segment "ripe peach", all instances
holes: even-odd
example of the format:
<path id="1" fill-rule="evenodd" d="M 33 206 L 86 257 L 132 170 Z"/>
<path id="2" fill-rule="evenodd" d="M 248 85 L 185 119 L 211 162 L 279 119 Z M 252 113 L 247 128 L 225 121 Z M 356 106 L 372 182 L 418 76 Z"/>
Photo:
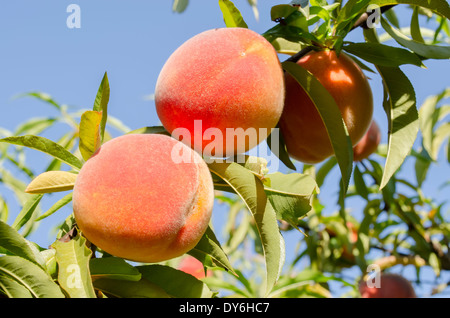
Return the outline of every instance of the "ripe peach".
<path id="1" fill-rule="evenodd" d="M 211 271 L 207 271 L 205 276 L 205 271 L 203 265 L 200 261 L 195 258 L 191 256 L 185 256 L 181 261 L 178 266 L 178 269 L 195 277 L 199 279 L 205 278 L 207 276 L 211 276 Z"/>
<path id="2" fill-rule="evenodd" d="M 189 140 L 179 139 L 205 155 L 228 156 L 245 152 L 254 147 L 267 137 L 278 122 L 282 112 L 284 101 L 284 85 L 283 72 L 276 52 L 270 43 L 254 31 L 244 28 L 220 28 L 202 32 L 183 43 L 168 59 L 160 72 L 155 89 L 155 105 L 158 116 L 166 130 L 172 134 L 176 128 L 183 128 L 190 133 Z"/>
<path id="3" fill-rule="evenodd" d="M 373 121 L 366 133 L 360 141 L 353 147 L 354 161 L 360 161 L 368 157 L 377 150 L 379 144 L 381 140 L 381 133 L 380 129 L 378 125 L 375 121 Z"/>
<path id="4" fill-rule="evenodd" d="M 73 206 L 75 219 L 80 230 L 89 241 L 103 250 L 113 255 L 134 261 L 145 262 L 158 262 L 180 256 L 194 247 L 205 232 L 211 217 L 214 195 L 212 179 L 209 169 L 199 154 L 180 142 L 166 135 L 152 134 L 129 134 L 109 140 L 84 164 L 77 178 L 73 192 Z M 182 152 L 184 161 L 177 157 Z"/>
<path id="5" fill-rule="evenodd" d="M 380 278 L 380 283 L 379 288 L 373 287 L 369 287 L 367 283 L 362 280 L 359 285 L 359 290 L 362 298 L 417 298 L 413 287 L 409 281 L 405 278 L 400 275 L 391 273 L 381 273 Z"/>
<path id="6" fill-rule="evenodd" d="M 353 146 L 362 138 L 368 129 L 372 119 L 373 109 L 373 98 L 370 86 L 366 77 L 358 65 L 342 51 L 338 57 L 334 50 L 325 50 L 321 51 L 314 51 L 306 55 L 296 63 L 311 72 L 329 92 L 336 102 L 340 110 Z M 280 121 L 280 128 L 284 138 L 289 155 L 299 161 L 312 164 L 320 162 L 334 154 L 332 146 L 324 124 L 318 111 L 306 92 L 291 75 L 286 74 L 285 80 L 286 90 L 285 105 Z"/>

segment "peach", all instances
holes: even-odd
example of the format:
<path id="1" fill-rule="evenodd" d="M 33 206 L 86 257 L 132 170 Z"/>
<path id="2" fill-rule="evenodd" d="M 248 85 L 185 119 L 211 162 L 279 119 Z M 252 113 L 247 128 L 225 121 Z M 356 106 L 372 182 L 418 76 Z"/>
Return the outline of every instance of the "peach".
<path id="1" fill-rule="evenodd" d="M 359 290 L 362 298 L 417 298 L 413 287 L 409 281 L 401 275 L 390 273 L 381 273 L 380 278 L 380 283 L 379 288 L 375 287 L 369 287 L 367 283 L 363 281 L 359 284 Z"/>
<path id="2" fill-rule="evenodd" d="M 379 144 L 381 140 L 381 133 L 380 129 L 378 125 L 374 120 L 372 123 L 369 128 L 369 129 L 361 140 L 353 147 L 354 161 L 360 161 L 368 157 L 377 150 Z"/>
<path id="3" fill-rule="evenodd" d="M 245 152 L 254 147 L 267 137 L 278 122 L 282 112 L 284 101 L 284 81 L 282 68 L 276 52 L 270 43 L 254 31 L 244 28 L 221 28 L 205 31 L 189 39 L 174 51 L 164 65 L 158 77 L 155 90 L 155 103 L 157 114 L 166 130 L 174 136 L 204 155 L 227 156 Z M 178 128 L 190 133 L 187 138 L 185 134 L 181 137 L 173 131 Z"/>
<path id="4" fill-rule="evenodd" d="M 197 278 L 197 279 L 201 279 L 212 275 L 211 271 L 206 271 L 206 276 L 205 273 L 204 267 L 203 265 L 200 261 L 193 257 L 188 255 L 182 259 L 178 266 L 178 269 Z"/>
<path id="5" fill-rule="evenodd" d="M 76 222 L 83 235 L 92 243 L 112 255 L 134 261 L 149 263 L 163 261 L 180 256 L 194 247 L 207 229 L 213 208 L 214 192 L 211 173 L 200 155 L 184 144 L 166 135 L 152 134 L 129 134 L 109 140 L 83 165 L 76 180 L 73 192 L 73 209 Z"/>
<path id="6" fill-rule="evenodd" d="M 324 50 L 310 52 L 296 63 L 311 72 L 329 92 L 336 102 L 347 128 L 353 147 L 362 138 L 368 129 L 372 119 L 373 109 L 373 98 L 371 89 L 366 77 L 358 65 L 342 51 L 338 57 L 334 50 Z M 318 163 L 333 155 L 334 153 L 326 128 L 318 111 L 306 92 L 291 75 L 286 74 L 285 80 L 286 92 L 284 109 L 280 121 L 280 129 L 285 141 L 288 153 L 293 158 L 301 162 L 313 164 Z"/>

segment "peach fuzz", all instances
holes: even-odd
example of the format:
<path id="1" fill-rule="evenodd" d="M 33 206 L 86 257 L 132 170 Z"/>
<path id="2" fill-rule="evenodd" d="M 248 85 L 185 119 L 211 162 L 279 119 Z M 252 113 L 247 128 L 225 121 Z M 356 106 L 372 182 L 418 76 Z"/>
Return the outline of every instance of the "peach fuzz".
<path id="1" fill-rule="evenodd" d="M 379 144 L 381 140 L 381 132 L 379 126 L 374 120 L 369 128 L 369 129 L 361 140 L 353 147 L 354 161 L 360 161 L 368 157 L 377 150 Z"/>
<path id="2" fill-rule="evenodd" d="M 211 174 L 206 164 L 199 154 L 180 142 L 166 135 L 152 134 L 131 134 L 118 137 L 108 141 L 84 164 L 77 178 L 73 192 L 73 206 L 76 223 L 82 233 L 88 240 L 101 249 L 115 256 L 134 261 L 149 263 L 163 261 L 180 256 L 194 247 L 207 229 L 213 208 L 214 192 Z M 190 162 L 175 163 L 172 150 L 175 148 L 190 155 Z"/>
<path id="3" fill-rule="evenodd" d="M 371 123 L 373 112 L 373 98 L 371 89 L 366 77 L 360 68 L 349 56 L 341 52 L 338 57 L 334 50 L 324 50 L 322 51 L 314 51 L 301 58 L 297 63 L 315 76 L 335 100 L 345 123 L 353 146 L 364 136 Z M 288 153 L 293 158 L 301 162 L 313 164 L 318 163 L 333 155 L 334 153 L 326 128 L 318 111 L 306 92 L 291 75 L 286 74 L 285 82 L 286 88 L 286 94 L 284 110 L 280 120 L 280 129 L 285 141 Z"/>
<path id="4" fill-rule="evenodd" d="M 171 133 L 177 128 L 184 128 L 189 131 L 191 140 L 181 140 L 201 153 L 211 141 L 204 133 L 210 128 L 217 128 L 221 133 L 221 144 L 206 155 L 228 156 L 244 152 L 254 147 L 269 135 L 272 129 L 276 127 L 282 112 L 284 101 L 284 76 L 276 51 L 268 41 L 256 32 L 243 28 L 221 28 L 205 31 L 189 39 L 174 51 L 164 65 L 158 77 L 155 90 L 155 104 L 157 113 L 163 126 Z M 245 132 L 250 128 L 256 130 L 256 138 L 248 138 L 244 141 L 240 138 L 228 137 L 234 144 L 227 146 L 227 128 L 238 129 Z M 194 128 L 194 120 L 201 120 L 201 128 Z M 258 129 L 263 129 L 268 135 L 261 136 Z M 194 135 L 200 136 L 196 141 Z"/>

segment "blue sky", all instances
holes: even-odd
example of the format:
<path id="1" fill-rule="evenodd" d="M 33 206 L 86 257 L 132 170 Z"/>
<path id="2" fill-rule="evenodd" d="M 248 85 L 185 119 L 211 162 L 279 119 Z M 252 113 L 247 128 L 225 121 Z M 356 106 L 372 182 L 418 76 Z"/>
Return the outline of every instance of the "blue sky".
<path id="1" fill-rule="evenodd" d="M 172 1 L 150 1 L 74 0 L 70 1 L 54 0 L 42 1 L 40 0 L 2 1 L 0 13 L 0 37 L 1 41 L 0 66 L 0 126 L 12 130 L 28 118 L 57 115 L 56 109 L 30 98 L 12 99 L 18 94 L 31 91 L 47 92 L 58 102 L 71 105 L 74 109 L 91 108 L 102 76 L 107 71 L 111 89 L 109 114 L 121 120 L 132 129 L 159 124 L 153 101 L 146 98 L 153 93 L 158 74 L 169 55 L 187 39 L 205 30 L 225 26 L 217 1 L 192 0 L 186 11 L 180 15 L 171 11 Z M 401 67 L 415 87 L 418 106 L 430 95 L 437 94 L 449 85 L 450 63 L 446 61 L 426 61 L 427 70 L 412 66 Z M 281 1 L 260 0 L 258 5 L 260 16 L 257 22 L 247 1 L 235 0 L 235 4 L 241 11 L 249 27 L 258 33 L 262 33 L 274 25 L 270 18 L 270 7 Z M 424 189 L 426 195 L 436 194 L 440 198 L 449 198 L 448 187 L 439 193 L 437 187 L 448 180 L 449 171 L 448 164 L 442 162 L 431 170 Z M 384 133 L 382 143 L 387 141 L 387 122 L 382 106 L 382 90 L 380 77 L 372 76 L 371 83 L 374 95 L 375 117 Z M 52 243 L 54 236 L 44 231 L 68 215 L 63 213 L 43 221 L 40 230 L 30 238 L 44 246 Z M 69 29 L 65 23 L 69 15 L 66 11 L 67 6 L 73 3 L 81 7 L 81 29 Z M 330 204 L 330 209 L 334 209 L 339 173 L 335 171 L 330 176 L 330 181 L 321 191 Z M 37 174 L 48 161 L 48 157 L 27 151 L 29 163 Z M 399 17 L 403 25 L 409 24 L 411 10 L 401 8 Z M 299 237 L 286 236 L 288 249 L 293 249 Z M 348 39 L 361 42 L 361 30 L 355 30 Z M 61 135 L 58 127 L 45 133 L 46 137 L 50 138 Z M 11 202 L 11 219 L 20 208 Z M 412 178 L 411 165 L 406 165 L 406 175 Z M 8 190 L 0 187 L 1 195 L 9 196 Z M 42 203 L 50 205 L 54 198 Z M 281 61 L 288 56 L 280 56 Z"/>

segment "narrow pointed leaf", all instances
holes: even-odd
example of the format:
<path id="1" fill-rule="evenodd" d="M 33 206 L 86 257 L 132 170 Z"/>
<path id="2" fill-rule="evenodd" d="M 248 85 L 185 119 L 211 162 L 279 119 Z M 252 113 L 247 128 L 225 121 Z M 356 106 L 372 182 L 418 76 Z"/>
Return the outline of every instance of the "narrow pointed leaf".
<path id="1" fill-rule="evenodd" d="M 106 124 L 108 117 L 108 106 L 110 95 L 110 90 L 109 81 L 107 76 L 107 72 L 105 72 L 100 85 L 94 102 L 93 111 L 102 112 L 102 118 L 100 126 L 100 137 L 102 141 L 103 141 Z"/>
<path id="2" fill-rule="evenodd" d="M 391 5 L 402 4 L 406 4 L 418 6 L 429 9 L 435 13 L 450 19 L 450 6 L 446 0 L 371 0 L 371 4 L 382 6 Z"/>
<path id="3" fill-rule="evenodd" d="M 52 193 L 55 192 L 67 191 L 73 189 L 77 176 L 77 174 L 65 171 L 48 171 L 39 175 L 34 179 L 30 183 L 26 188 L 25 192 L 32 194 Z"/>
<path id="4" fill-rule="evenodd" d="M 165 292 L 173 297 L 180 298 L 211 298 L 213 294 L 206 284 L 190 275 L 181 271 L 168 266 L 160 265 L 150 265 L 138 266 L 137 268 L 144 279 L 156 285 L 165 290 Z"/>
<path id="5" fill-rule="evenodd" d="M 344 194 L 348 187 L 351 176 L 353 164 L 353 150 L 351 141 L 341 113 L 334 99 L 331 95 L 315 77 L 309 72 L 296 63 L 290 62 L 283 62 L 282 66 L 303 88 L 315 105 L 323 121 L 326 128 L 340 168 L 344 185 Z"/>
<path id="6" fill-rule="evenodd" d="M 355 55 L 371 63 L 378 65 L 396 67 L 405 64 L 410 64 L 415 65 L 420 67 L 424 65 L 423 64 L 420 58 L 415 54 L 405 49 L 386 45 L 378 43 L 363 42 L 365 43 L 348 43 L 344 45 L 343 50 Z"/>
<path id="7" fill-rule="evenodd" d="M 39 221 L 51 215 L 72 201 L 73 192 L 70 192 L 62 198 L 56 202 L 44 213 L 37 218 L 36 217 L 35 222 Z"/>
<path id="8" fill-rule="evenodd" d="M 200 259 L 200 261 L 203 261 L 201 256 L 207 256 L 211 257 L 213 262 L 217 265 L 236 275 L 228 258 L 221 246 L 214 233 L 210 227 L 208 227 L 205 233 L 197 244 L 188 254 Z"/>
<path id="9" fill-rule="evenodd" d="M 380 189 L 384 188 L 389 180 L 401 165 L 412 148 L 418 132 L 419 126 L 418 112 L 416 106 L 416 98 L 414 89 L 407 77 L 399 68 L 395 68 L 378 66 L 377 68 L 382 78 L 385 91 L 384 107 L 388 118 L 389 131 L 388 142 L 388 149 L 384 172 L 380 185 Z"/>
<path id="10" fill-rule="evenodd" d="M 285 260 L 285 251 L 284 240 L 279 231 L 276 214 L 265 193 L 263 184 L 260 179 L 244 167 L 236 163 L 218 163 L 214 162 L 209 164 L 210 171 L 215 175 L 227 183 L 238 195 L 242 199 L 253 216 L 259 233 L 263 248 L 266 265 L 266 295 L 272 289 L 279 277 Z"/>
<path id="11" fill-rule="evenodd" d="M 411 50 L 417 54 L 427 58 L 434 59 L 450 59 L 450 46 L 441 46 L 426 44 L 411 39 L 393 27 L 383 18 L 381 18 L 381 25 L 389 35 L 401 45 Z"/>
<path id="12" fill-rule="evenodd" d="M 242 16 L 240 12 L 235 6 L 232 1 L 228 0 L 219 0 L 219 6 L 221 10 L 223 15 L 224 21 L 227 27 L 237 27 L 248 28 L 248 27 Z"/>
<path id="13" fill-rule="evenodd" d="M 104 258 L 94 258 L 90 260 L 89 265 L 91 276 L 94 279 L 107 278 L 112 279 L 132 281 L 139 281 L 142 276 L 140 272 L 133 266 L 125 261 L 124 259 L 116 257 L 108 257 Z"/>
<path id="14" fill-rule="evenodd" d="M 102 111 L 87 111 L 82 114 L 79 129 L 79 139 L 80 137 L 79 148 L 80 152 L 84 160 L 86 161 L 100 148 L 102 139 L 101 134 L 102 134 L 101 130 L 102 118 Z"/>
<path id="15" fill-rule="evenodd" d="M 29 135 L 14 137 L 9 137 L 0 139 L 0 143 L 1 142 L 23 146 L 40 151 L 49 155 L 50 155 L 59 160 L 78 170 L 81 169 L 82 164 L 80 160 L 60 145 L 46 138 L 37 136 Z"/>
<path id="16" fill-rule="evenodd" d="M 19 214 L 16 218 L 12 225 L 13 228 L 18 231 L 20 229 L 31 219 L 33 218 L 34 214 L 34 213 L 42 198 L 43 194 L 36 194 L 28 197 L 28 199 L 22 208 L 22 209 Z"/>

